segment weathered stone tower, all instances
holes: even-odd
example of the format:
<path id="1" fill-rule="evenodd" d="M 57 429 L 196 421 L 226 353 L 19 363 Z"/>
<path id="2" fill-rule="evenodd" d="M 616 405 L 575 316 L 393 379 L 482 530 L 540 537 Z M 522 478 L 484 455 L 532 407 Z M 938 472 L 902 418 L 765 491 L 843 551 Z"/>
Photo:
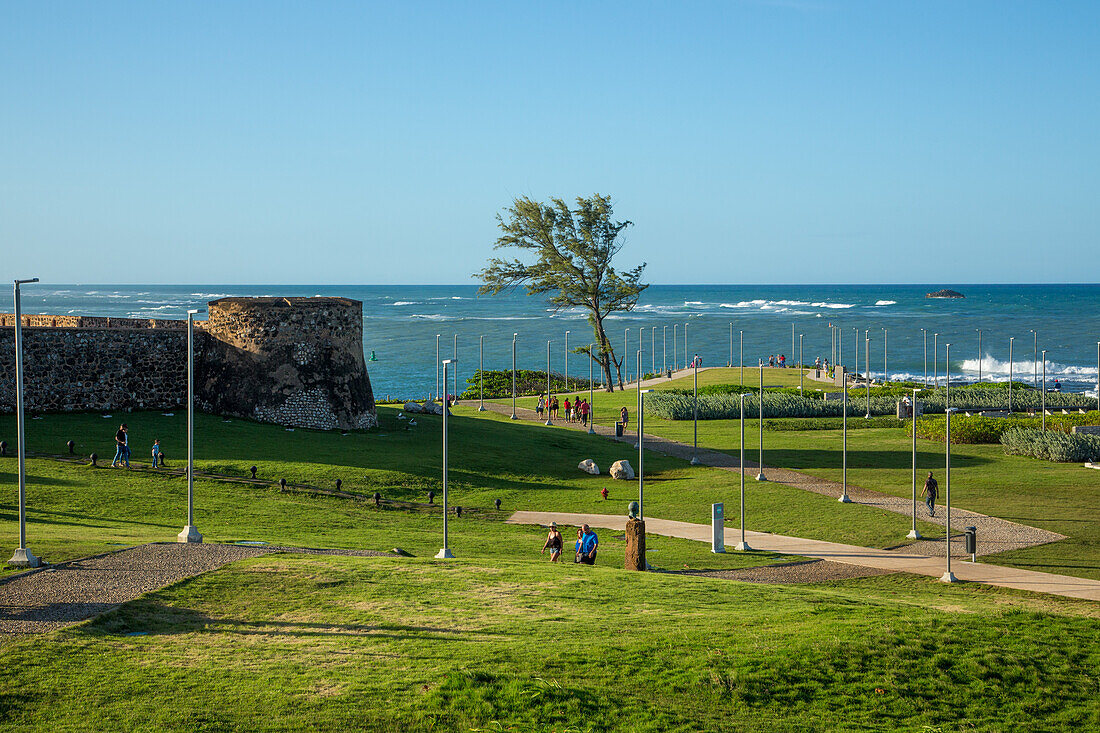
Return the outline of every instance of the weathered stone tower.
<path id="1" fill-rule="evenodd" d="M 199 403 L 205 411 L 285 425 L 318 429 L 358 429 L 376 426 L 375 404 L 363 354 L 362 302 L 338 297 L 291 298 L 266 297 L 258 298 L 225 298 L 209 302 L 209 319 L 201 325 L 205 334 L 197 369 L 196 390 Z"/>

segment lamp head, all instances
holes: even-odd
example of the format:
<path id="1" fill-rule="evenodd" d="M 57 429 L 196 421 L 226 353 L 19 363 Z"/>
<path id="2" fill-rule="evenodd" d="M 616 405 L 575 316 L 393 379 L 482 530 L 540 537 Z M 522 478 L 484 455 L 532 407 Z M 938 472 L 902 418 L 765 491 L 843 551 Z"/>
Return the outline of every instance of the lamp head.
<path id="1" fill-rule="evenodd" d="M 23 284 L 35 283 L 39 282 L 39 278 L 35 277 L 36 278 L 24 279 L 16 279 L 14 282 L 16 286 Z"/>

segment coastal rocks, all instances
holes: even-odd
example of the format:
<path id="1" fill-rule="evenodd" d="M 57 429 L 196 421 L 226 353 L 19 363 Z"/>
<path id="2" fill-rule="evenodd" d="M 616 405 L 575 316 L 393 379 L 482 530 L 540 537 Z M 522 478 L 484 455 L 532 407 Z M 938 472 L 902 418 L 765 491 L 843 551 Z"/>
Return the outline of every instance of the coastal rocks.
<path id="1" fill-rule="evenodd" d="M 621 480 L 633 480 L 636 476 L 634 471 L 628 460 L 623 459 L 613 463 L 609 471 L 610 476 L 614 479 Z"/>
<path id="2" fill-rule="evenodd" d="M 591 475 L 598 475 L 600 471 L 596 463 L 591 459 L 585 459 L 578 464 L 579 469 Z"/>
<path id="3" fill-rule="evenodd" d="M 443 404 L 432 401 L 427 401 L 421 405 L 420 411 L 425 414 L 442 416 L 443 412 Z"/>
<path id="4" fill-rule="evenodd" d="M 965 298 L 964 295 L 956 291 L 948 289 L 944 289 L 942 290 L 926 294 L 926 298 Z"/>
<path id="5" fill-rule="evenodd" d="M 403 408 L 404 412 L 412 414 L 418 414 L 423 412 L 422 407 L 417 403 L 412 401 L 404 403 Z"/>

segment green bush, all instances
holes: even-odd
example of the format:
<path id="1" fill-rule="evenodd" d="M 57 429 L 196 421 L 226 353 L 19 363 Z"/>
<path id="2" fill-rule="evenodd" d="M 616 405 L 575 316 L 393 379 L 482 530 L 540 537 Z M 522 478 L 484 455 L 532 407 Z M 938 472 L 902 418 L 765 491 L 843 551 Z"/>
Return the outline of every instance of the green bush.
<path id="1" fill-rule="evenodd" d="M 485 370 L 484 375 L 484 396 L 489 399 L 510 397 L 512 393 L 512 370 Z M 542 394 L 546 392 L 547 376 L 545 371 L 525 370 L 516 370 L 516 393 L 521 396 Z M 585 378 L 570 376 L 567 384 L 564 376 L 552 371 L 550 377 L 551 389 L 556 394 L 588 392 L 590 382 Z M 480 395 L 479 382 L 482 372 L 478 371 L 471 377 L 466 380 L 467 388 L 458 398 L 464 400 L 478 399 Z M 598 381 L 595 387 L 600 388 Z"/>
<path id="2" fill-rule="evenodd" d="M 771 419 L 764 419 L 764 429 L 770 431 L 803 431 L 826 430 L 841 430 L 843 426 L 843 417 L 813 417 L 811 418 Z M 882 416 L 865 419 L 860 415 L 849 418 L 847 426 L 849 430 L 856 429 L 881 428 L 897 428 L 898 420 L 892 416 Z"/>
<path id="3" fill-rule="evenodd" d="M 1031 428 L 1015 427 L 1005 431 L 1000 440 L 1006 454 L 1027 456 L 1055 462 L 1079 462 L 1100 460 L 1100 437 L 1086 434 L 1069 434 L 1058 431 Z"/>
<path id="4" fill-rule="evenodd" d="M 956 415 L 952 417 L 952 444 L 995 444 L 1001 442 L 1002 435 L 1010 429 L 1019 428 L 1042 429 L 1042 416 L 1014 415 L 1008 418 Z M 1056 415 L 1047 416 L 1046 423 L 1049 430 L 1070 434 L 1074 426 L 1100 424 L 1100 412 L 1094 410 L 1084 414 Z M 918 437 L 930 440 L 943 441 L 945 437 L 946 417 L 937 416 L 917 420 Z M 912 436 L 912 422 L 906 424 L 906 434 Z"/>

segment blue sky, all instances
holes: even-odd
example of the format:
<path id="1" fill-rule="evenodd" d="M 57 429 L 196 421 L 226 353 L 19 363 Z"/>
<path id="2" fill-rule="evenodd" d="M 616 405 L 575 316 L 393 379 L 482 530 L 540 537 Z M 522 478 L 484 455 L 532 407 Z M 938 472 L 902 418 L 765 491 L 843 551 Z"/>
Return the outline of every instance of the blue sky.
<path id="1" fill-rule="evenodd" d="M 1090 282 L 1100 266 L 1100 2 L 746 2 L 506 3 L 3 3 L 0 17 L 0 274 L 60 282 L 465 283 L 492 252 L 496 213 L 514 197 L 611 193 L 620 216 L 635 221 L 621 265 L 646 261 L 651 282 Z"/>

